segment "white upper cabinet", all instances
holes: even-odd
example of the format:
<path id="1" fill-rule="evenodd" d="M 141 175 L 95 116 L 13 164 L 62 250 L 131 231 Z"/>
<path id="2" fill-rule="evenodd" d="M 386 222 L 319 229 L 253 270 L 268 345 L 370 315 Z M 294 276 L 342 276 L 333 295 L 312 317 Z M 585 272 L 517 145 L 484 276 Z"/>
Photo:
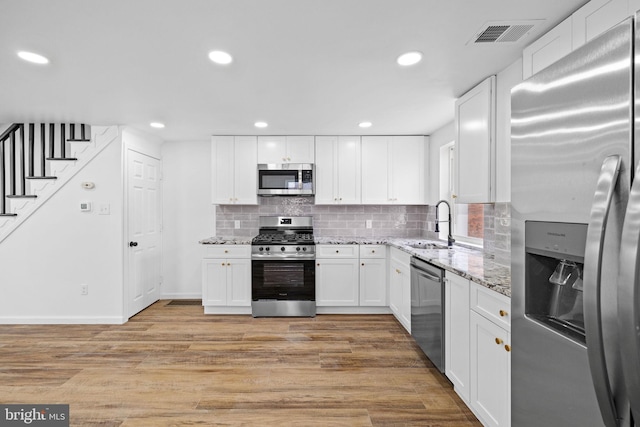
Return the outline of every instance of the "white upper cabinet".
<path id="1" fill-rule="evenodd" d="M 362 204 L 426 204 L 426 184 L 425 180 L 426 148 L 425 136 L 362 136 Z"/>
<path id="2" fill-rule="evenodd" d="M 560 59 L 572 51 L 572 17 L 569 17 L 523 50 L 523 78 L 526 79 Z"/>
<path id="3" fill-rule="evenodd" d="M 360 167 L 361 163 L 360 152 L 361 142 L 359 136 L 322 136 L 316 138 L 316 153 L 315 157 L 316 163 L 316 185 L 315 204 L 361 204 L 361 184 Z"/>
<path id="4" fill-rule="evenodd" d="M 315 159 L 314 138 L 313 136 L 258 136 L 258 163 L 263 164 L 300 163 L 314 163 Z"/>
<path id="5" fill-rule="evenodd" d="M 574 50 L 615 25 L 631 14 L 629 10 L 630 4 L 630 0 L 591 0 L 572 15 L 573 21 L 573 48 Z"/>
<path id="6" fill-rule="evenodd" d="M 457 203 L 490 203 L 495 201 L 495 119 L 496 97 L 496 76 L 491 76 L 458 99 L 455 104 L 456 142 L 456 170 L 457 174 L 455 196 Z"/>
<path id="7" fill-rule="evenodd" d="M 257 138 L 253 136 L 212 136 L 212 204 L 257 204 Z"/>

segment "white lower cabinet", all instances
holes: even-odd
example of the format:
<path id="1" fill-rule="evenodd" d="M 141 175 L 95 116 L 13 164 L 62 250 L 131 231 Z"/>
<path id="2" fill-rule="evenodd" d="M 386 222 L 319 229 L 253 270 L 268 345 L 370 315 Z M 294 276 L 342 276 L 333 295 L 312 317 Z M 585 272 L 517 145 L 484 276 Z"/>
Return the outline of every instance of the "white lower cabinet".
<path id="1" fill-rule="evenodd" d="M 359 280 L 358 257 L 358 245 L 316 245 L 317 254 L 316 259 L 316 305 L 321 307 L 324 306 L 359 306 Z"/>
<path id="2" fill-rule="evenodd" d="M 390 252 L 389 275 L 389 304 L 393 314 L 408 332 L 411 333 L 411 298 L 410 275 L 410 255 L 398 249 L 392 247 Z"/>
<path id="3" fill-rule="evenodd" d="M 446 375 L 452 381 L 455 390 L 475 414 L 484 426 L 497 427 L 510 427 L 510 378 L 511 374 L 510 351 L 510 298 L 454 274 L 446 272 L 445 350 L 446 354 Z"/>
<path id="4" fill-rule="evenodd" d="M 250 249 L 249 245 L 231 246 L 214 246 L 206 249 L 206 254 L 202 261 L 202 304 L 206 307 L 251 307 L 251 270 Z"/>
<path id="5" fill-rule="evenodd" d="M 360 306 L 387 306 L 387 264 L 386 247 L 383 245 L 361 245 L 359 254 L 360 262 L 360 278 L 359 276 L 360 291 L 359 300 Z"/>
<path id="6" fill-rule="evenodd" d="M 445 275 L 445 374 L 453 384 L 456 392 L 465 402 L 469 403 L 470 355 L 469 347 L 470 343 L 470 324 L 469 281 L 447 271 Z"/>

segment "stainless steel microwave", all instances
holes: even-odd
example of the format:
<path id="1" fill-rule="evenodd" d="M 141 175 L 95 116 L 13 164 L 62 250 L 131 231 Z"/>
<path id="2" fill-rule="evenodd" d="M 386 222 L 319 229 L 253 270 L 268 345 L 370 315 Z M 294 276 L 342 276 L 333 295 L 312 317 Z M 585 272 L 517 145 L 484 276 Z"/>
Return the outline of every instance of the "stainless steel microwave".
<path id="1" fill-rule="evenodd" d="M 258 164 L 257 177 L 257 195 L 262 196 L 287 195 L 310 196 L 315 194 L 314 174 L 315 170 L 314 164 L 287 163 L 285 164 Z"/>

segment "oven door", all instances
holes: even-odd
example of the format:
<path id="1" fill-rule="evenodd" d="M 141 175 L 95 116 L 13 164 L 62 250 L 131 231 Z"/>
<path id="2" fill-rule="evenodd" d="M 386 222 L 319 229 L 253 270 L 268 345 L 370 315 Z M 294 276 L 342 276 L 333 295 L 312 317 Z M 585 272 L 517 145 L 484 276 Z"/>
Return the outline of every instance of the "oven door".
<path id="1" fill-rule="evenodd" d="M 315 260 L 309 260 L 263 259 L 258 260 L 253 259 L 252 262 L 252 301 L 265 300 L 292 300 L 315 301 Z"/>

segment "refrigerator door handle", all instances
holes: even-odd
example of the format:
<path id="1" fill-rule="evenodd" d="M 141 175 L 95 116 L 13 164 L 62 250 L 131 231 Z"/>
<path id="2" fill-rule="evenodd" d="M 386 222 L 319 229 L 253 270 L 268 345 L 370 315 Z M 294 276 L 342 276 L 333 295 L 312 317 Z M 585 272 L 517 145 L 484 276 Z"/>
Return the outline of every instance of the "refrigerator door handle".
<path id="1" fill-rule="evenodd" d="M 620 347 L 623 357 L 621 357 L 625 383 L 634 420 L 640 420 L 640 373 L 640 249 L 640 165 L 639 163 L 630 193 L 622 231 L 618 285 L 618 323 L 620 342 Z"/>
<path id="2" fill-rule="evenodd" d="M 608 427 L 616 427 L 618 423 L 618 416 L 613 397 L 612 389 L 606 364 L 604 349 L 602 323 L 601 286 L 602 260 L 606 225 L 618 178 L 621 160 L 620 156 L 612 155 L 604 159 L 599 177 L 596 186 L 587 233 L 584 267 L 584 316 L 588 359 L 596 394 L 604 424 Z"/>

